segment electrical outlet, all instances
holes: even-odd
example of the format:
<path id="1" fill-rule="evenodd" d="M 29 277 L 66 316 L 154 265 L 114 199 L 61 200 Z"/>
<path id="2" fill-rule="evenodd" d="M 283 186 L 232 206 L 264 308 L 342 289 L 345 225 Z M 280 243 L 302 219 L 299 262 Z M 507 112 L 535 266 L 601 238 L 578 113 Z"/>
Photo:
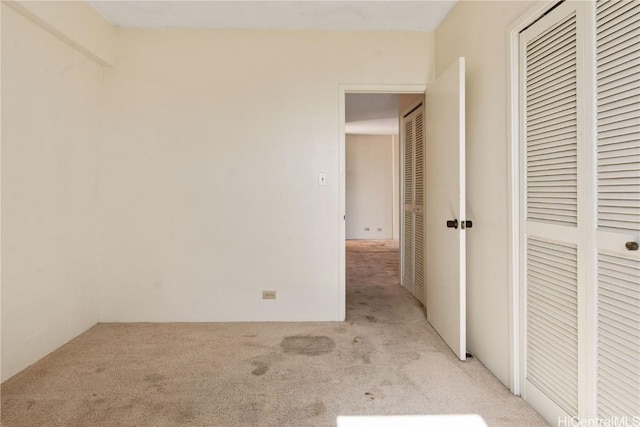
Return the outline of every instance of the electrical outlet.
<path id="1" fill-rule="evenodd" d="M 276 291 L 272 291 L 266 290 L 264 291 L 262 291 L 262 298 L 265 299 L 276 299 Z"/>

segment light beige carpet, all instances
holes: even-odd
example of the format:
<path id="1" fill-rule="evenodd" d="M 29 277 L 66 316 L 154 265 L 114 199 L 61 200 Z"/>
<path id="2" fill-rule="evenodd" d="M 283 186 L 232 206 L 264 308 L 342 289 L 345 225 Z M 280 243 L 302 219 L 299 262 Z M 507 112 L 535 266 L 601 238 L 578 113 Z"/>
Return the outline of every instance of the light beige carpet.
<path id="1" fill-rule="evenodd" d="M 475 359 L 459 362 L 425 320 L 422 306 L 399 285 L 397 242 L 390 241 L 348 242 L 347 259 L 347 322 L 318 323 L 119 324 L 99 324 L 39 362 L 2 384 L 2 426 L 333 426 L 340 415 L 390 415 L 479 414 L 489 426 L 542 426 L 547 424 L 521 399 L 514 396 Z"/>

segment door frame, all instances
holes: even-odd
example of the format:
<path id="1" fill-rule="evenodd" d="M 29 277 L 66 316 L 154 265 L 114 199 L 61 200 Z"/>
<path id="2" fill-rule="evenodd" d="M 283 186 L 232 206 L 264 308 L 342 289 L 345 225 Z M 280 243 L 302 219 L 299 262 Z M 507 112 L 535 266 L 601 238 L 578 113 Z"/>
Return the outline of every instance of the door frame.
<path id="1" fill-rule="evenodd" d="M 339 210 L 338 214 L 339 222 L 339 228 L 338 232 L 339 236 L 339 258 L 338 262 L 339 266 L 339 291 L 338 318 L 340 321 L 344 321 L 346 317 L 346 219 L 346 173 L 345 169 L 346 159 L 346 137 L 345 133 L 346 121 L 346 93 L 360 93 L 387 94 L 392 93 L 402 94 L 425 93 L 427 88 L 427 84 L 340 84 L 338 89 L 339 101 L 339 134 L 338 169 L 339 173 L 338 180 L 338 192 Z M 399 179 L 402 183 L 402 174 Z"/>
<path id="2" fill-rule="evenodd" d="M 523 334 L 520 334 L 522 314 L 520 284 L 521 280 L 520 249 L 520 232 L 522 228 L 520 217 L 522 210 L 520 203 L 520 175 L 521 171 L 520 158 L 521 154 L 520 145 L 521 136 L 520 121 L 521 101 L 520 92 L 520 65 L 519 34 L 545 14 L 559 0 L 545 0 L 537 3 L 516 19 L 507 29 L 507 83 L 508 87 L 507 98 L 507 130 L 508 142 L 507 146 L 508 170 L 508 242 L 509 270 L 508 275 L 510 284 L 508 297 L 509 303 L 509 366 L 510 378 L 509 387 L 511 392 L 516 395 L 521 396 L 521 380 L 524 352 Z"/>

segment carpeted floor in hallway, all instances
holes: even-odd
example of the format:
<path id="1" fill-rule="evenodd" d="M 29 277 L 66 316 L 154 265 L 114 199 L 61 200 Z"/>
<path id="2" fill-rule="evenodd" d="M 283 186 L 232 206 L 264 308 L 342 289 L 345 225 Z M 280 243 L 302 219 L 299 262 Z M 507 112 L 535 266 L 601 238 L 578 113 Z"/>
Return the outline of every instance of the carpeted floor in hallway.
<path id="1" fill-rule="evenodd" d="M 338 415 L 372 415 L 479 414 L 489 426 L 541 426 L 548 425 L 521 399 L 514 396 L 474 358 L 460 363 L 426 321 L 421 305 L 399 285 L 397 241 L 350 241 L 347 245 L 347 322 L 298 323 L 119 324 L 99 324 L 66 345 L 2 384 L 2 426 L 293 426 L 333 426 Z"/>

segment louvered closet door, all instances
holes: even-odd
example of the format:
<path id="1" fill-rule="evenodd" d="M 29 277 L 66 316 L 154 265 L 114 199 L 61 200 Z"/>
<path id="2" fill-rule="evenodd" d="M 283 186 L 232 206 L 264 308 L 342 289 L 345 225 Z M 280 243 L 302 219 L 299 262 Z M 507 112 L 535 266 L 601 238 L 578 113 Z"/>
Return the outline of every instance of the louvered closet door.
<path id="1" fill-rule="evenodd" d="M 415 177 L 414 196 L 415 200 L 414 211 L 414 225 L 415 229 L 414 238 L 414 280 L 412 292 L 414 296 L 424 303 L 425 269 L 425 204 L 425 190 L 424 186 L 425 182 L 424 145 L 424 115 L 423 108 L 419 108 L 416 112 L 415 119 L 415 136 L 414 141 L 415 169 L 414 173 Z"/>
<path id="2" fill-rule="evenodd" d="M 599 418 L 640 416 L 640 252 L 625 248 L 627 242 L 640 242 L 640 2 L 598 1 L 596 5 L 596 72 L 597 86 L 596 100 L 597 227 L 596 238 L 597 254 L 597 413 Z"/>
<path id="3" fill-rule="evenodd" d="M 581 253 L 578 236 L 581 225 L 581 205 L 578 199 L 579 193 L 578 172 L 581 168 L 579 152 L 584 149 L 584 141 L 579 138 L 578 126 L 583 119 L 578 104 L 581 100 L 579 89 L 582 77 L 578 69 L 581 54 L 579 50 L 581 15 L 572 1 L 562 4 L 522 33 L 520 39 L 522 114 L 523 189 L 524 234 L 521 239 L 525 308 L 525 352 L 523 396 L 548 419 L 578 415 L 578 299 L 581 277 L 579 273 Z"/>
<path id="4" fill-rule="evenodd" d="M 425 257 L 424 168 L 424 109 L 421 105 L 403 117 L 403 167 L 404 171 L 403 190 L 403 204 L 404 208 L 403 223 L 403 269 L 402 285 L 408 289 L 418 300 L 424 303 Z"/>
<path id="5" fill-rule="evenodd" d="M 409 116 L 403 118 L 403 215 L 403 220 L 402 227 L 403 231 L 402 276 L 402 285 L 409 290 L 413 289 L 414 262 L 414 196 L 414 159 L 413 155 L 414 149 L 414 123 L 413 116 Z"/>

